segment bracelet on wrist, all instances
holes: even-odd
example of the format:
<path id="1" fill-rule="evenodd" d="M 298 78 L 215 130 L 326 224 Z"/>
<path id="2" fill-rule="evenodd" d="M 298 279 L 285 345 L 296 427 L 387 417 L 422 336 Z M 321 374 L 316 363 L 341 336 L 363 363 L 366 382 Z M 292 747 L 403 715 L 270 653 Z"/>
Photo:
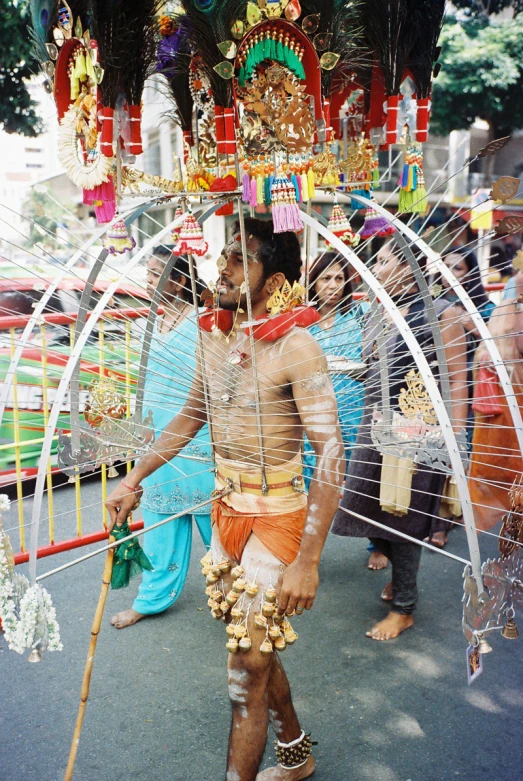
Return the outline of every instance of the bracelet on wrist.
<path id="1" fill-rule="evenodd" d="M 139 485 L 135 487 L 131 486 L 124 481 L 126 480 L 121 480 L 120 482 L 123 487 L 134 493 L 136 493 L 142 489 L 141 485 Z"/>

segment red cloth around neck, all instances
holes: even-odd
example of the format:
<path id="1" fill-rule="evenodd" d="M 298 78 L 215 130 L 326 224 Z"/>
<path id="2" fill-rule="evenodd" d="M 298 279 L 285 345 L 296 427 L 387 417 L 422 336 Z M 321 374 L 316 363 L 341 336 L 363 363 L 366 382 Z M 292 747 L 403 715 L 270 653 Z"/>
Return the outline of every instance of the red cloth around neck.
<path id="1" fill-rule="evenodd" d="M 310 306 L 299 306 L 290 311 L 265 319 L 264 316 L 259 317 L 263 322 L 252 326 L 252 331 L 254 338 L 266 341 L 274 341 L 280 338 L 290 331 L 294 326 L 307 328 L 320 320 L 320 316 L 316 309 Z M 234 319 L 233 311 L 221 309 L 217 311 L 210 309 L 202 314 L 199 319 L 200 328 L 210 333 L 214 325 L 226 334 L 231 330 Z M 251 327 L 246 327 L 246 333 L 250 335 Z"/>

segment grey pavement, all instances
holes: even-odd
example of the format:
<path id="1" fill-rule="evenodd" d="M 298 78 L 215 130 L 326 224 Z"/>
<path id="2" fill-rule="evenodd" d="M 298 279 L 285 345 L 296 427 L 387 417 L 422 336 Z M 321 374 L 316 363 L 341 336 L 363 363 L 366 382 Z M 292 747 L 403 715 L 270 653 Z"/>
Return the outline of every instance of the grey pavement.
<path id="1" fill-rule="evenodd" d="M 282 654 L 304 728 L 318 741 L 316 781 L 518 781 L 523 778 L 523 638 L 513 643 L 496 634 L 492 641 L 494 652 L 485 657 L 485 673 L 468 688 L 466 679 L 465 642 L 461 629 L 462 566 L 435 553 L 423 553 L 419 582 L 420 598 L 415 627 L 396 640 L 380 644 L 365 637 L 365 631 L 387 611 L 378 597 L 388 574 L 367 571 L 365 542 L 330 536 L 323 555 L 320 590 L 314 610 L 294 622 L 300 640 Z M 95 660 L 90 693 L 74 777 L 75 781 L 223 781 L 230 713 L 226 692 L 226 637 L 221 624 L 212 620 L 207 610 L 199 564 L 204 548 L 196 533 L 187 587 L 174 607 L 165 613 L 118 632 L 108 624 L 111 614 L 130 605 L 138 584 L 109 594 Z M 64 652 L 47 654 L 39 665 L 9 651 L 0 635 L 0 781 L 56 781 L 63 778 L 78 705 L 81 682 L 104 559 L 98 557 L 45 581 L 56 607 L 64 644 Z M 61 537 L 74 535 L 73 492 L 69 485 L 55 491 Z M 92 480 L 85 490 L 85 504 L 92 497 L 92 508 L 83 512 L 89 528 L 99 528 L 98 485 Z M 462 529 L 452 533 L 448 549 L 466 558 L 466 542 Z M 39 561 L 39 572 L 78 556 L 77 550 Z M 483 558 L 497 554 L 494 540 L 481 537 Z M 270 735 L 263 766 L 273 761 L 272 739 Z M 8 517 L 16 519 L 15 507 Z"/>

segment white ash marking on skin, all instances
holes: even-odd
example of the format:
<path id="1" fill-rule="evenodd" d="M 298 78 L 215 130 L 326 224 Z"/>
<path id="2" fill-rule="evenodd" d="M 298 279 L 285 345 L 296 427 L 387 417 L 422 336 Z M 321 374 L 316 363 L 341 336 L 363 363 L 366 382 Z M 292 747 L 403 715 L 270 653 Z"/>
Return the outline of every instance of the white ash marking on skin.
<path id="1" fill-rule="evenodd" d="M 305 404 L 301 406 L 305 412 L 314 412 L 312 413 L 323 412 L 328 410 L 332 410 L 333 405 L 331 400 L 321 402 L 316 402 L 313 404 Z"/>
<path id="2" fill-rule="evenodd" d="M 240 706 L 239 711 L 242 718 L 247 718 L 248 714 L 246 704 L 248 691 L 240 684 L 229 680 L 228 689 L 229 698 L 234 705 Z M 231 678 L 230 674 L 228 678 Z"/>
<path id="3" fill-rule="evenodd" d="M 313 374 L 300 381 L 300 386 L 304 389 L 312 392 L 316 392 L 328 386 L 332 387 L 332 384 L 326 368 L 318 370 Z"/>
<path id="4" fill-rule="evenodd" d="M 247 671 L 243 670 L 230 669 L 228 672 L 228 678 L 234 682 L 239 684 L 246 683 L 249 679 L 249 675 Z"/>
<path id="5" fill-rule="evenodd" d="M 319 508 L 316 504 L 312 504 L 309 509 L 307 519 L 307 523 L 305 527 L 304 532 L 310 535 L 316 535 L 319 527 L 321 523 L 321 519 L 316 514 Z"/>
<path id="6" fill-rule="evenodd" d="M 232 769 L 227 772 L 226 781 L 241 781 L 240 777 L 236 770 Z"/>
<path id="7" fill-rule="evenodd" d="M 279 721 L 277 717 L 278 715 L 276 711 L 269 709 L 269 716 L 274 730 L 277 736 L 281 736 L 283 729 L 283 725 L 281 721 Z"/>
<path id="8" fill-rule="evenodd" d="M 322 425 L 320 426 L 312 425 L 307 427 L 307 431 L 314 433 L 322 434 L 327 435 L 332 435 L 336 433 L 337 427 L 336 425 Z"/>
<path id="9" fill-rule="evenodd" d="M 308 414 L 303 416 L 303 423 L 308 426 L 311 426 L 315 424 L 325 424 L 331 427 L 336 424 L 337 416 L 332 412 L 328 414 L 324 413 L 312 414 Z"/>
<path id="10" fill-rule="evenodd" d="M 332 437 L 326 444 L 317 466 L 318 475 L 317 479 L 323 482 L 328 482 L 331 476 L 335 479 L 340 471 L 340 467 L 343 456 L 343 447 L 336 437 Z"/>

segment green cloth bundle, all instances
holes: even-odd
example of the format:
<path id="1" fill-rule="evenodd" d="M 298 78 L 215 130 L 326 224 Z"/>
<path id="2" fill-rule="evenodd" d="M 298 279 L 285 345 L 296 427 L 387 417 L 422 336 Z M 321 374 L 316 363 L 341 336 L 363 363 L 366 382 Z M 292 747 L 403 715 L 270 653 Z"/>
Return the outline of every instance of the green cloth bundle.
<path id="1" fill-rule="evenodd" d="M 124 542 L 115 548 L 113 566 L 111 580 L 111 589 L 117 589 L 122 588 L 127 586 L 131 578 L 145 570 L 151 571 L 153 568 L 141 546 L 137 537 Z M 130 531 L 127 519 L 124 524 L 120 527 L 115 526 L 112 531 L 112 537 L 117 541 L 129 536 Z"/>

